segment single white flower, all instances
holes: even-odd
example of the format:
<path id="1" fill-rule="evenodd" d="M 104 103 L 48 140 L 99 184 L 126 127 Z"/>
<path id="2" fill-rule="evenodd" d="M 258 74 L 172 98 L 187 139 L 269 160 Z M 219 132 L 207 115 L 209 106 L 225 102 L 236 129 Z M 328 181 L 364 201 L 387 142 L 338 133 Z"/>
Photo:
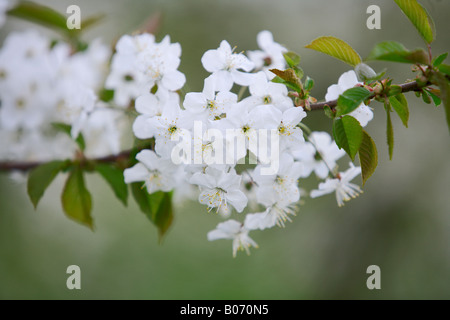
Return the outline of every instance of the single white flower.
<path id="1" fill-rule="evenodd" d="M 265 30 L 258 33 L 257 38 L 257 43 L 261 50 L 249 51 L 248 54 L 249 58 L 255 65 L 256 70 L 262 69 L 269 80 L 273 79 L 276 75 L 269 71 L 271 69 L 278 69 L 285 70 L 286 64 L 283 53 L 288 51 L 285 47 L 274 41 L 272 33 L 269 31 Z"/>
<path id="2" fill-rule="evenodd" d="M 190 143 L 191 136 L 189 131 L 185 126 L 185 120 L 182 114 L 187 111 L 181 110 L 178 104 L 167 104 L 164 108 L 162 115 L 150 118 L 146 121 L 148 126 L 154 130 L 155 140 L 155 152 L 162 157 L 167 159 L 171 158 L 173 147 L 179 143 Z"/>
<path id="3" fill-rule="evenodd" d="M 356 74 L 353 70 L 351 70 L 341 75 L 338 81 L 338 84 L 334 84 L 328 87 L 326 96 L 325 97 L 326 101 L 338 99 L 338 97 L 348 89 L 355 87 L 358 84 L 362 84 L 358 80 Z M 361 126 L 365 127 L 373 118 L 373 113 L 370 107 L 366 106 L 363 102 L 361 105 L 352 112 L 348 114 L 356 119 L 360 122 Z"/>
<path id="4" fill-rule="evenodd" d="M 229 211 L 228 203 L 232 205 L 238 212 L 242 212 L 247 204 L 247 198 L 244 193 L 240 190 L 241 176 L 237 175 L 234 169 L 227 173 L 223 171 L 211 167 L 207 167 L 204 173 L 197 173 L 192 176 L 189 183 L 199 185 L 201 192 L 199 196 L 199 202 L 208 206 L 210 212 L 214 207 L 218 210 L 222 210 Z"/>
<path id="5" fill-rule="evenodd" d="M 282 199 L 287 203 L 292 203 L 297 202 L 300 198 L 300 191 L 298 187 L 298 179 L 300 178 L 302 171 L 302 163 L 294 161 L 291 155 L 287 153 L 282 153 L 280 156 L 279 168 L 277 174 L 271 175 L 262 174 L 263 165 L 258 165 L 255 169 L 253 177 L 258 186 L 257 191 L 257 196 L 258 202 L 266 206 L 270 206 Z"/>
<path id="6" fill-rule="evenodd" d="M 244 105 L 240 107 L 235 106 L 227 113 L 226 118 L 214 122 L 215 127 L 225 132 L 227 153 L 226 151 L 227 163 L 235 162 L 246 156 L 248 150 L 253 153 L 253 155 L 258 156 L 258 137 L 260 129 L 266 130 L 277 130 L 278 126 L 281 122 L 282 114 L 280 111 L 272 106 L 258 106 L 249 111 L 249 107 Z M 231 130 L 233 134 L 227 134 L 227 130 Z M 239 145 L 242 141 L 245 145 Z M 235 154 L 230 151 L 236 151 Z M 270 136 L 270 132 L 266 136 Z M 228 147 L 233 146 L 233 148 Z"/>
<path id="7" fill-rule="evenodd" d="M 292 99 L 288 97 L 288 91 L 286 86 L 282 84 L 276 83 L 269 81 L 263 72 L 259 72 L 254 75 L 253 80 L 249 87 L 250 96 L 242 100 L 238 105 L 247 105 L 250 109 L 256 106 L 263 105 L 272 106 L 278 109 L 283 112 L 290 108 L 294 106 Z"/>
<path id="8" fill-rule="evenodd" d="M 295 208 L 293 204 L 289 204 L 282 200 L 277 202 L 276 202 L 270 206 L 263 212 L 251 214 L 247 214 L 244 225 L 247 229 L 251 230 L 255 230 L 257 229 L 262 230 L 273 227 L 276 225 L 280 227 L 285 227 L 286 221 L 292 222 L 290 215 L 291 216 L 295 216 Z"/>
<path id="9" fill-rule="evenodd" d="M 358 175 L 361 174 L 361 167 L 355 167 L 350 161 L 350 167 L 347 171 L 338 174 L 337 178 L 333 179 L 328 179 L 324 182 L 319 184 L 319 189 L 311 191 L 310 197 L 315 198 L 327 194 L 334 192 L 336 192 L 336 199 L 339 207 L 344 205 L 344 201 L 348 201 L 362 193 L 362 191 L 359 186 L 349 182 L 352 180 Z"/>
<path id="10" fill-rule="evenodd" d="M 207 71 L 212 73 L 212 78 L 214 81 L 215 86 L 218 91 L 229 91 L 232 87 L 234 83 L 244 86 L 248 86 L 251 82 L 254 75 L 245 73 L 251 71 L 254 67 L 254 63 L 249 60 L 243 53 L 234 53 L 231 47 L 227 41 L 223 39 L 218 49 L 212 49 L 205 52 L 201 59 L 203 66 Z M 245 71 L 245 72 L 238 71 L 239 68 Z"/>
<path id="11" fill-rule="evenodd" d="M 280 150 L 293 149 L 304 143 L 303 131 L 297 126 L 302 119 L 306 117 L 306 112 L 301 108 L 297 107 L 293 107 L 285 111 L 284 111 L 279 125 L 278 126 L 278 132 L 280 139 Z"/>
<path id="12" fill-rule="evenodd" d="M 155 85 L 171 91 L 175 91 L 181 89 L 186 81 L 185 75 L 179 71 L 177 69 L 180 63 L 181 47 L 179 43 L 170 43 L 170 36 L 165 36 L 162 41 L 139 53 L 137 59 L 139 70 L 145 75 L 149 90 Z"/>
<path id="13" fill-rule="evenodd" d="M 125 183 L 130 183 L 144 181 L 148 193 L 153 193 L 157 191 L 162 191 L 167 192 L 171 190 L 175 187 L 175 182 L 174 175 L 176 168 L 171 162 L 161 158 L 152 151 L 150 150 L 143 150 L 136 155 L 136 159 L 140 162 L 132 167 L 124 170 L 124 175 Z"/>
<path id="14" fill-rule="evenodd" d="M 214 120 L 216 119 L 229 110 L 230 106 L 237 102 L 237 95 L 228 91 L 220 91 L 216 93 L 215 87 L 213 82 L 214 80 L 211 76 L 204 80 L 204 87 L 203 92 L 191 92 L 186 94 L 183 105 L 185 109 L 194 114 L 196 119 L 207 119 Z"/>
<path id="15" fill-rule="evenodd" d="M 216 228 L 208 233 L 207 236 L 208 240 L 211 241 L 221 239 L 229 239 L 233 240 L 232 247 L 233 257 L 236 257 L 237 251 L 240 250 L 245 250 L 248 255 L 250 254 L 250 247 L 258 248 L 258 246 L 254 240 L 250 238 L 248 234 L 249 230 L 245 228 L 243 224 L 235 220 L 230 220 L 218 224 Z"/>
<path id="16" fill-rule="evenodd" d="M 150 124 L 149 124 L 148 120 L 162 115 L 163 111 L 167 105 L 179 105 L 179 95 L 173 92 L 163 90 L 159 90 L 155 93 L 157 94 L 147 93 L 140 96 L 136 99 L 135 104 L 136 111 L 141 114 L 135 119 L 133 126 L 133 132 L 137 138 L 141 139 L 145 139 L 152 138 L 155 134 L 155 128 Z"/>

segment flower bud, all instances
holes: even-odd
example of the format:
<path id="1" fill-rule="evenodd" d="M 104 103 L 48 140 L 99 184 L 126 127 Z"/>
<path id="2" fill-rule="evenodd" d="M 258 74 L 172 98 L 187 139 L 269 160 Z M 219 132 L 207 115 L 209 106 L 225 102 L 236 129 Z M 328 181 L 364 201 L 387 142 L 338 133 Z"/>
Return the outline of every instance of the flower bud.
<path id="1" fill-rule="evenodd" d="M 375 78 L 377 75 L 375 71 L 369 66 L 363 63 L 359 63 L 355 68 L 355 71 L 359 81 L 366 81 L 364 80 Z"/>

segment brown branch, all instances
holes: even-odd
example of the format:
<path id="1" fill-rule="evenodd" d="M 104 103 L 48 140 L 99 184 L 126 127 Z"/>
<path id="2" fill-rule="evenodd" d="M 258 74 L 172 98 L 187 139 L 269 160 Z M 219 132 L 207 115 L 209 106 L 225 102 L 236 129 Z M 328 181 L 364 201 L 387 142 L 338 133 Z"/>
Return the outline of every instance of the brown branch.
<path id="1" fill-rule="evenodd" d="M 0 172 L 5 171 L 28 171 L 44 163 L 39 161 L 23 162 L 7 161 L 9 162 L 0 162 Z M 133 150 L 126 150 L 114 155 L 110 155 L 102 157 L 91 159 L 86 159 L 85 161 L 93 162 L 98 163 L 116 163 L 128 160 Z"/>
<path id="2" fill-rule="evenodd" d="M 10 161 L 8 162 L 0 162 L 0 172 L 5 171 L 28 171 L 44 163 L 36 161 L 32 162 L 18 162 Z M 102 157 L 91 159 L 87 159 L 87 161 L 98 163 L 117 163 L 122 162 L 128 160 L 132 150 L 125 150 L 116 155 L 110 155 Z M 332 108 L 336 107 L 337 103 L 337 100 L 331 100 L 333 101 L 328 101 L 316 103 L 310 105 L 311 111 L 315 110 L 319 110 L 323 109 L 325 105 L 327 105 Z M 402 92 L 417 91 L 421 88 L 416 81 L 409 82 L 399 85 L 402 89 Z"/>
<path id="3" fill-rule="evenodd" d="M 323 109 L 327 104 L 330 108 L 333 108 L 337 106 L 337 100 L 330 100 L 332 101 L 328 101 L 310 104 L 310 107 L 311 111 L 315 110 L 319 110 Z M 419 90 L 421 88 L 416 81 L 411 81 L 413 82 L 410 82 L 399 85 L 402 89 L 402 92 L 406 92 L 415 91 Z"/>

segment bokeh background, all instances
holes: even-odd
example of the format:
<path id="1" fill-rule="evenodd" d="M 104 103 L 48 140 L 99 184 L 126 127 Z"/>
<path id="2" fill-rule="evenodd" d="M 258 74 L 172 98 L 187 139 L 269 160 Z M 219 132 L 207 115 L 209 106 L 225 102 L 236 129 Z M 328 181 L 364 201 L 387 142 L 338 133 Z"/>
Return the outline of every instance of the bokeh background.
<path id="1" fill-rule="evenodd" d="M 158 244 L 156 230 L 131 200 L 126 209 L 98 176 L 89 177 L 88 185 L 93 194 L 96 230 L 93 232 L 67 219 L 63 214 L 59 200 L 64 180 L 60 176 L 48 189 L 36 212 L 27 198 L 25 185 L 9 178 L 5 173 L 0 173 L 0 299 L 348 299 L 450 298 L 450 142 L 443 109 L 428 105 L 408 94 L 411 112 L 410 129 L 405 129 L 394 115 L 395 141 L 394 159 L 389 162 L 385 142 L 385 113 L 381 105 L 374 104 L 375 119 L 366 128 L 378 144 L 379 165 L 375 175 L 366 184 L 363 195 L 338 209 L 333 196 L 305 200 L 297 216 L 285 229 L 276 228 L 262 232 L 253 232 L 252 236 L 261 247 L 248 256 L 242 253 L 233 260 L 230 241 L 207 242 L 205 234 L 220 222 L 220 217 L 194 202 L 178 205 L 174 224 L 162 245 Z M 83 16 L 99 13 L 107 14 L 103 23 L 86 33 L 88 40 L 100 36 L 108 43 L 125 33 L 131 33 L 154 12 L 162 12 L 163 19 L 158 38 L 170 33 L 172 41 L 180 42 L 183 49 L 181 69 L 186 75 L 188 89 L 200 92 L 205 73 L 199 60 L 205 50 L 218 47 L 220 40 L 226 39 L 240 50 L 256 49 L 256 35 L 260 30 L 271 29 L 276 40 L 302 56 L 302 68 L 317 82 L 312 95 L 322 99 L 327 87 L 336 82 L 340 74 L 348 70 L 348 65 L 302 47 L 320 35 L 332 35 L 348 41 L 364 58 L 376 42 L 395 39 L 411 49 L 424 45 L 421 38 L 393 1 L 343 0 L 339 1 L 259 0 L 218 0 L 102 1 L 51 0 L 41 2 L 64 13 L 69 4 L 79 4 Z M 435 20 L 438 33 L 432 50 L 437 54 L 449 51 L 450 1 L 422 0 Z M 388 63 L 370 63 L 377 71 L 387 66 L 389 75 L 400 82 L 413 76 L 408 65 Z M 70 291 L 66 287 L 66 267 L 73 264 L 80 265 L 82 274 L 82 289 Z M 380 5 L 382 15 L 382 30 L 366 29 L 366 8 L 372 4 Z M 381 290 L 366 289 L 367 267 L 373 264 L 381 267 Z M 306 123 L 316 130 L 330 131 L 330 121 L 319 112 L 309 115 Z M 3 40 L 9 31 L 36 26 L 10 18 L 0 35 Z M 310 189 L 317 185 L 316 178 L 305 181 L 305 188 Z"/>

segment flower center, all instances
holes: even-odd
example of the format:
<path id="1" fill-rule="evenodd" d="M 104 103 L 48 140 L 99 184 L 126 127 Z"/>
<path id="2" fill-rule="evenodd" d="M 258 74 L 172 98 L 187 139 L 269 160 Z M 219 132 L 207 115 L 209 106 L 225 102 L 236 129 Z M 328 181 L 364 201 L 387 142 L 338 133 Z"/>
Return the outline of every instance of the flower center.
<path id="1" fill-rule="evenodd" d="M 267 96 L 264 96 L 263 100 L 264 104 L 270 104 L 272 103 L 272 99 L 270 95 L 265 95 Z"/>
<path id="2" fill-rule="evenodd" d="M 177 131 L 177 127 L 174 125 L 173 125 L 168 128 L 168 132 L 172 135 L 173 134 Z"/>
<path id="3" fill-rule="evenodd" d="M 125 82 L 130 82 L 134 81 L 134 79 L 132 75 L 128 74 L 124 76 L 123 79 Z"/>

